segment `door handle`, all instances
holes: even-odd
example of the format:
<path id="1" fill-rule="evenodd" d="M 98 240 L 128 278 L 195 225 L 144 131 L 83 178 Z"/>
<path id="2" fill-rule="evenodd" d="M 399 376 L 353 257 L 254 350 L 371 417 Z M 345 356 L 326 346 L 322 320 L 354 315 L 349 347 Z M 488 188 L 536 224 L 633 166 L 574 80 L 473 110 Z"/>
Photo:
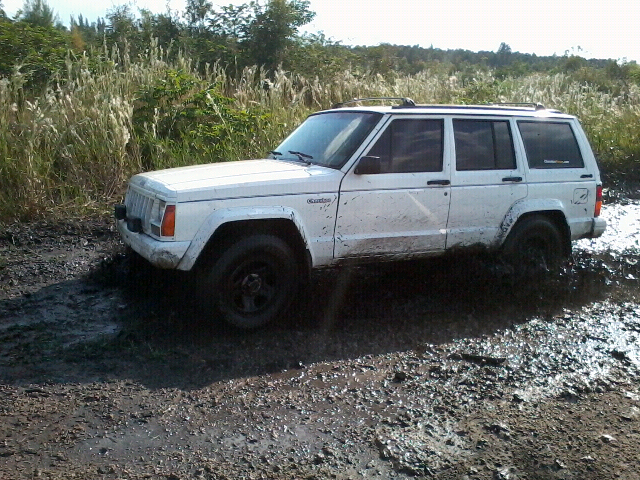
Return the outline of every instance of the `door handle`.
<path id="1" fill-rule="evenodd" d="M 584 174 L 579 177 L 581 178 L 593 178 L 593 175 L 591 174 Z"/>
<path id="2" fill-rule="evenodd" d="M 442 179 L 444 180 L 429 180 L 427 183 L 427 185 L 450 185 L 450 180 Z"/>
<path id="3" fill-rule="evenodd" d="M 512 177 L 506 177 L 502 178 L 502 181 L 505 182 L 522 182 L 523 178 L 519 176 L 516 176 Z"/>

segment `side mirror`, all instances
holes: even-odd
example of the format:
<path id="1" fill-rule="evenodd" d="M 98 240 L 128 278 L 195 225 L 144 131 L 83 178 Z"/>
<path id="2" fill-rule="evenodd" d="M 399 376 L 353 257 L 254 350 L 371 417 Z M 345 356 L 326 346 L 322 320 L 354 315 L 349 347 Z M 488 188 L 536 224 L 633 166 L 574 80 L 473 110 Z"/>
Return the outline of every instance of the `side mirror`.
<path id="1" fill-rule="evenodd" d="M 372 174 L 377 174 L 381 173 L 381 166 L 380 157 L 374 156 L 364 156 L 359 159 L 354 171 L 355 175 Z"/>

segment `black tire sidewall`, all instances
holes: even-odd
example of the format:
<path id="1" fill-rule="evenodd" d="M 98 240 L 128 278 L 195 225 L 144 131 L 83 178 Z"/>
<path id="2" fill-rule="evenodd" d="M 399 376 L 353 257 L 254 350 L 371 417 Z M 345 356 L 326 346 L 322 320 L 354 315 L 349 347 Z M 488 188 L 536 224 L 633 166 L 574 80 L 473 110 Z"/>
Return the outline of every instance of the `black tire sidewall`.
<path id="1" fill-rule="evenodd" d="M 274 235 L 259 234 L 245 237 L 230 246 L 212 267 L 208 276 L 207 287 L 209 295 L 213 295 L 216 309 L 221 315 L 225 321 L 241 329 L 250 329 L 262 326 L 271 321 L 289 305 L 293 299 L 297 286 L 297 266 L 293 252 L 285 241 Z M 277 289 L 274 297 L 265 308 L 254 314 L 242 313 L 233 308 L 227 294 L 225 283 L 230 275 L 244 262 L 253 258 L 263 260 L 277 270 Z"/>
<path id="2" fill-rule="evenodd" d="M 509 263 L 519 270 L 527 267 L 527 262 L 532 259 L 527 258 L 526 245 L 532 242 L 538 242 L 544 245 L 544 250 L 545 260 L 550 271 L 559 267 L 564 257 L 563 248 L 562 235 L 554 223 L 550 220 L 543 216 L 532 216 L 519 221 L 513 228 L 504 244 L 503 251 L 505 257 Z"/>

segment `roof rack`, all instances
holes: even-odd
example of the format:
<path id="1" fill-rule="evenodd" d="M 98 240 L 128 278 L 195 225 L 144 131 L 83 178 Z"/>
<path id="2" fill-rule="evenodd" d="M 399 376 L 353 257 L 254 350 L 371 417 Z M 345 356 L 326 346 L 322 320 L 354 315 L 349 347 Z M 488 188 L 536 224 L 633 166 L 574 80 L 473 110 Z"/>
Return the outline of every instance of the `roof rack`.
<path id="1" fill-rule="evenodd" d="M 416 103 L 412 99 L 405 97 L 370 97 L 368 98 L 358 98 L 345 101 L 334 104 L 331 108 L 340 108 L 348 104 L 357 103 L 363 101 L 374 101 L 393 100 L 402 101 L 402 107 L 415 107 Z"/>
<path id="2" fill-rule="evenodd" d="M 540 103 L 528 102 L 490 102 L 485 105 L 494 106 L 504 106 L 525 107 L 529 107 L 534 109 L 537 111 L 542 110 L 546 110 L 546 107 Z"/>
<path id="3" fill-rule="evenodd" d="M 483 104 L 470 105 L 432 104 L 417 104 L 411 99 L 407 97 L 370 97 L 368 98 L 357 98 L 334 104 L 331 108 L 340 108 L 346 105 L 364 101 L 374 101 L 395 100 L 401 102 L 399 105 L 393 105 L 391 109 L 418 108 L 438 109 L 447 110 L 480 110 L 508 108 L 513 110 L 530 111 L 544 111 L 552 113 L 563 113 L 555 109 L 548 109 L 540 103 L 530 102 L 490 102 Z"/>

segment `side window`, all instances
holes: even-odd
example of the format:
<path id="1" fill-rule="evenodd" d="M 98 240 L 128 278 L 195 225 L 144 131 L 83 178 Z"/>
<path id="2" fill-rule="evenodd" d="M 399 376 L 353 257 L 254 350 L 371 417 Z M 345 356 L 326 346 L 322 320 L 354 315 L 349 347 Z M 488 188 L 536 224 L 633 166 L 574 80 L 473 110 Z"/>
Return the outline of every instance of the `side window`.
<path id="1" fill-rule="evenodd" d="M 518 125 L 524 144 L 530 168 L 535 169 L 564 168 L 584 168 L 584 162 L 576 139 L 570 124 L 566 123 L 519 121 Z"/>
<path id="2" fill-rule="evenodd" d="M 456 170 L 460 171 L 477 170 L 491 170 L 516 169 L 516 164 L 510 128 L 508 121 L 497 121 L 454 119 L 453 123 L 456 149 Z"/>
<path id="3" fill-rule="evenodd" d="M 440 172 L 443 167 L 443 120 L 419 119 L 400 119 L 392 121 L 375 144 L 366 155 L 381 157 L 381 173 Z"/>

